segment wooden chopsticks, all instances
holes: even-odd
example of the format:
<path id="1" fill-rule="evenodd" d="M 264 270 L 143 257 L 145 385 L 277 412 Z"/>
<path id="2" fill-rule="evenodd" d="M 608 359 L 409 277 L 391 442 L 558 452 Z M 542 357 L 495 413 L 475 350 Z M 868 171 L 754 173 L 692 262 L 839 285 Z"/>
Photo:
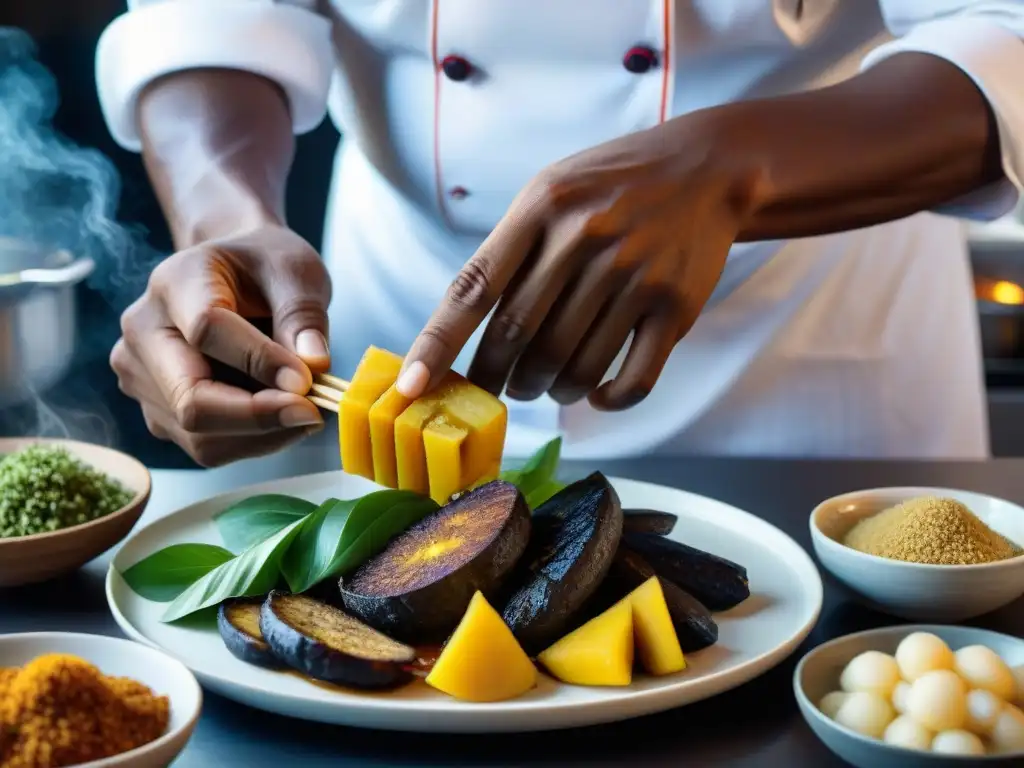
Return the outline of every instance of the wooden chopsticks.
<path id="1" fill-rule="evenodd" d="M 339 413 L 339 404 L 350 385 L 348 381 L 332 375 L 326 374 L 315 374 L 312 386 L 307 398 L 311 402 L 321 408 L 335 413 Z"/>

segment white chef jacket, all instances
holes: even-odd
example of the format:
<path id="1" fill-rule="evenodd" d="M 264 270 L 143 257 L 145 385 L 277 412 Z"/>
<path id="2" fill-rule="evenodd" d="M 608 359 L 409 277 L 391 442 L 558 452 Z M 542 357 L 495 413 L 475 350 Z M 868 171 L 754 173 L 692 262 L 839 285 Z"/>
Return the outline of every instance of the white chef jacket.
<path id="1" fill-rule="evenodd" d="M 333 370 L 346 375 L 370 343 L 404 354 L 452 280 L 530 177 L 561 157 L 694 110 L 730 101 L 808 89 L 840 80 L 901 51 L 926 52 L 949 60 L 969 75 L 986 96 L 998 121 L 1005 179 L 933 213 L 828 237 L 734 245 L 716 293 L 690 334 L 678 345 L 652 395 L 625 413 L 597 413 L 584 403 L 562 408 L 548 398 L 511 405 L 507 454 L 521 457 L 557 433 L 569 458 L 611 458 L 653 453 L 733 455 L 981 458 L 989 451 L 979 336 L 962 218 L 995 219 L 1015 206 L 1024 171 L 1024 0 L 998 2 L 943 0 L 237 0 L 128 0 L 129 10 L 106 29 L 97 51 L 97 78 L 103 109 L 114 138 L 125 148 L 139 149 L 135 104 L 139 91 L 156 77 L 194 67 L 223 67 L 254 72 L 276 81 L 288 96 L 296 133 L 310 131 L 329 113 L 344 137 L 336 162 L 323 251 L 335 281 L 331 315 Z M 464 368 L 477 341 L 473 340 L 455 367 Z"/>

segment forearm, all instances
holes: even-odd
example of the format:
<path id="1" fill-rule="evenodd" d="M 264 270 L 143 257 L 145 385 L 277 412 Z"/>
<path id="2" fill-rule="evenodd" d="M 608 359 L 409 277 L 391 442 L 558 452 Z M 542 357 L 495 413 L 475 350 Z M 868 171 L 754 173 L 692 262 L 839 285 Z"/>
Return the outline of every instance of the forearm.
<path id="1" fill-rule="evenodd" d="M 201 69 L 179 72 L 153 82 L 139 99 L 138 119 L 145 163 L 178 249 L 268 223 L 284 223 L 285 184 L 294 154 L 294 139 L 287 101 L 279 86 L 255 74 L 229 70 Z"/>
<path id="2" fill-rule="evenodd" d="M 740 102 L 709 110 L 702 115 L 715 152 L 728 153 L 730 164 L 739 158 L 739 167 L 753 183 L 754 204 L 739 238 L 746 241 L 810 236 L 878 224 L 932 208 L 998 180 L 1002 175 L 997 128 L 987 102 L 972 81 L 960 69 L 943 59 L 924 54 L 899 54 L 845 82 L 829 88 L 765 100 Z"/>

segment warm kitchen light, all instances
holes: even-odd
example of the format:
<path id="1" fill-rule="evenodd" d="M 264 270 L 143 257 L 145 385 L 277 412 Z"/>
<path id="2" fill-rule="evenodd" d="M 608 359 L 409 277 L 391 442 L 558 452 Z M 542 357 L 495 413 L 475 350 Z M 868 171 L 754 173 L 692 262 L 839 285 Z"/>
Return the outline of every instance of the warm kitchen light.
<path id="1" fill-rule="evenodd" d="M 1001 304 L 1017 305 L 1024 304 L 1024 290 L 1018 285 L 1012 282 L 1002 280 L 997 282 L 993 285 L 991 294 L 994 301 Z"/>

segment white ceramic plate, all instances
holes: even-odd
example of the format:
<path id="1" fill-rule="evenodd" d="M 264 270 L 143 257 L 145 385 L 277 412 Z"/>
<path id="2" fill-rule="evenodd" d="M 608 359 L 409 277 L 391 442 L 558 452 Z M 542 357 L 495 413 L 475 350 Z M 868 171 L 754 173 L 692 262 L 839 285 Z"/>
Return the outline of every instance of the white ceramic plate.
<path id="1" fill-rule="evenodd" d="M 210 690 L 253 707 L 313 721 L 395 730 L 446 732 L 508 732 L 566 728 L 615 721 L 669 709 L 716 695 L 757 677 L 784 660 L 810 632 L 821 610 L 823 589 L 819 573 L 807 553 L 789 537 L 761 519 L 720 502 L 677 490 L 628 480 L 612 479 L 624 507 L 660 509 L 680 516 L 673 537 L 746 566 L 753 595 L 731 611 L 717 615 L 721 636 L 715 646 L 688 656 L 688 669 L 676 675 L 660 678 L 638 676 L 628 689 L 565 686 L 545 677 L 532 693 L 509 702 L 489 704 L 460 703 L 418 682 L 392 693 L 354 694 L 330 691 L 292 675 L 261 669 L 236 659 L 225 649 L 216 631 L 163 624 L 159 619 L 164 607 L 135 595 L 118 572 L 169 544 L 188 542 L 220 543 L 211 516 L 238 499 L 261 493 L 285 493 L 318 503 L 329 497 L 354 498 L 376 488 L 371 483 L 336 471 L 262 484 L 204 501 L 173 513 L 132 534 L 115 557 L 107 578 L 107 597 L 115 619 L 130 637 L 160 648 L 183 661 Z"/>
<path id="2" fill-rule="evenodd" d="M 0 635 L 0 667 L 21 667 L 40 655 L 55 653 L 75 655 L 94 665 L 107 675 L 132 678 L 146 685 L 157 694 L 166 695 L 170 702 L 170 720 L 166 733 L 155 741 L 119 755 L 82 764 L 78 768 L 163 768 L 169 765 L 183 749 L 191 736 L 202 706 L 202 692 L 196 679 L 182 663 L 154 649 L 119 638 L 75 633 L 42 632 Z"/>

